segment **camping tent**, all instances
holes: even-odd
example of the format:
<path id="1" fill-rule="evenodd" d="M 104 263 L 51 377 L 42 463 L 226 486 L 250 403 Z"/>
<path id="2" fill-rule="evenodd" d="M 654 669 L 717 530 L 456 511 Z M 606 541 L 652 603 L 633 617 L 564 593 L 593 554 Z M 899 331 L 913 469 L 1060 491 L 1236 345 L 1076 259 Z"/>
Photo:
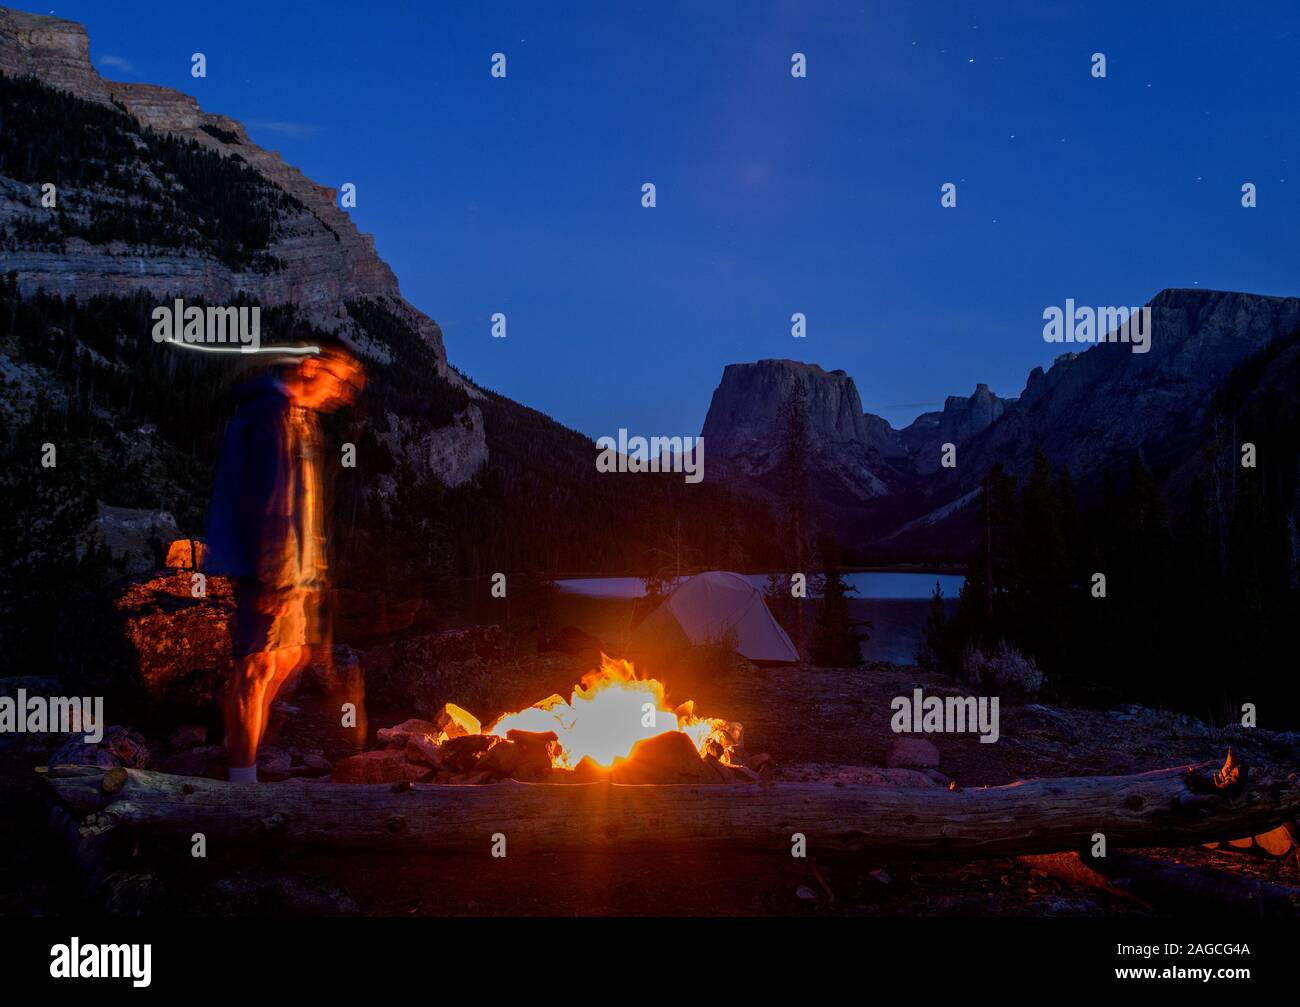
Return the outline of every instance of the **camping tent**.
<path id="1" fill-rule="evenodd" d="M 645 647 L 666 647 L 733 640 L 736 651 L 750 660 L 761 662 L 798 663 L 799 655 L 791 640 L 769 611 L 759 590 L 743 576 L 732 572 L 713 571 L 699 574 L 680 583 L 659 606 L 643 620 L 633 636 L 634 644 Z"/>

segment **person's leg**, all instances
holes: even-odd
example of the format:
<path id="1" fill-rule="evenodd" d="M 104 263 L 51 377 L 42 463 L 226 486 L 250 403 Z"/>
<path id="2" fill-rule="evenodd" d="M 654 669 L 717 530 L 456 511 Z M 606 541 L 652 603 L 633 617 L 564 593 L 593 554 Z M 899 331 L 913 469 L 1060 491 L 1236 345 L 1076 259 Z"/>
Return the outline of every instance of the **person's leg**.
<path id="1" fill-rule="evenodd" d="M 263 694 L 263 703 L 261 711 L 260 728 L 256 741 L 259 748 L 270 719 L 271 707 L 279 691 L 290 676 L 304 667 L 310 658 L 310 649 L 305 646 L 294 646 L 279 649 L 273 653 L 274 663 L 272 675 Z"/>
<path id="2" fill-rule="evenodd" d="M 224 711 L 228 760 L 232 770 L 255 766 L 257 746 L 264 728 L 265 710 L 265 694 L 274 677 L 277 662 L 275 652 L 258 652 L 246 656 L 238 660 L 226 691 Z"/>

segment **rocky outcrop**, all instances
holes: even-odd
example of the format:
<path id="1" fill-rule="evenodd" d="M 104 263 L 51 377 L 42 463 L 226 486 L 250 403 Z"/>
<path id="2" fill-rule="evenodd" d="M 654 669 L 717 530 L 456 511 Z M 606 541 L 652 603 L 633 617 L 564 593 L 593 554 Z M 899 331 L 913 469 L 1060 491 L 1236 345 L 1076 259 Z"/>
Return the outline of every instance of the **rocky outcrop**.
<path id="1" fill-rule="evenodd" d="M 889 533 L 895 541 L 905 538 L 910 542 L 953 541 L 970 537 L 969 520 L 984 476 L 996 463 L 1023 480 L 1040 446 L 1054 468 L 1068 467 L 1083 500 L 1094 497 L 1106 468 L 1119 473 L 1137 453 L 1165 485 L 1175 506 L 1201 463 L 1207 408 L 1236 366 L 1300 327 L 1300 299 L 1195 289 L 1167 289 L 1151 300 L 1151 351 L 1140 355 L 1123 343 L 1098 344 L 1082 352 L 1062 353 L 1047 371 L 1034 368 L 1019 399 L 1006 404 L 1000 419 L 974 437 L 959 451 L 957 468 L 928 483 L 923 514 Z"/>
<path id="2" fill-rule="evenodd" d="M 209 715 L 234 666 L 228 625 L 234 608 L 231 584 L 223 577 L 207 576 L 205 597 L 193 598 L 191 576 L 186 570 L 135 579 L 124 583 L 114 603 L 128 647 L 126 681 L 119 683 L 138 712 L 146 716 L 166 710 L 169 714 L 186 713 L 202 718 Z"/>
<path id="3" fill-rule="evenodd" d="M 899 432 L 899 439 L 905 446 L 918 473 L 926 474 L 939 470 L 943 445 L 949 443 L 960 447 L 993 424 L 1015 400 L 1000 397 L 991 392 L 987 384 L 980 383 L 971 397 L 949 396 L 942 411 L 921 414 L 913 423 Z"/>
<path id="4" fill-rule="evenodd" d="M 842 370 L 828 372 L 816 365 L 787 360 L 764 360 L 751 364 L 729 364 L 715 393 L 703 428 L 709 466 L 722 462 L 722 477 L 761 478 L 779 467 L 784 436 L 780 414 L 781 405 L 797 385 L 803 390 L 808 412 L 809 452 L 813 475 L 820 487 L 828 483 L 843 487 L 842 500 L 864 502 L 909 489 L 915 477 L 939 470 L 943 443 L 962 445 L 994 423 L 1015 400 L 999 397 L 981 383 L 971 397 L 949 396 L 942 411 L 923 414 L 900 431 L 879 416 L 864 412 L 854 381 Z"/>
<path id="5" fill-rule="evenodd" d="M 0 72 L 13 76 L 31 76 L 46 85 L 127 115 L 118 121 L 138 123 L 139 133 L 129 135 L 145 160 L 131 168 L 149 178 L 167 174 L 147 158 L 149 130 L 182 138 L 249 167 L 265 180 L 278 203 L 270 242 L 258 252 L 257 265 L 273 262 L 273 269 L 224 261 L 195 248 L 138 246 L 114 240 L 93 244 L 76 235 L 52 232 L 52 240 L 20 240 L 18 225 L 48 227 L 49 213 L 33 209 L 38 205 L 32 182 L 0 178 L 0 227 L 12 231 L 5 248 L 5 271 L 15 273 L 21 294 L 29 295 L 39 289 L 61 296 L 128 296 L 142 289 L 161 299 L 180 295 L 220 303 L 242 293 L 265 305 L 294 305 L 309 324 L 341 336 L 364 355 L 387 364 L 433 368 L 437 376 L 477 396 L 477 391 L 448 365 L 439 325 L 403 299 L 395 275 L 376 253 L 372 236 L 358 232 L 349 214 L 338 207 L 336 189 L 314 182 L 276 153 L 255 145 L 239 121 L 203 110 L 194 98 L 167 87 L 104 80 L 90 62 L 90 44 L 84 28 L 72 22 L 0 8 Z M 435 429 L 420 419 L 402 418 L 400 439 L 389 448 L 418 472 L 431 471 L 450 486 L 465 483 L 483 466 L 487 453 L 482 415 L 472 403 L 449 426 Z M 432 360 L 407 361 L 400 347 L 375 337 L 349 315 L 347 304 L 371 300 L 432 351 Z M 67 189 L 59 194 L 75 214 L 93 215 L 97 199 L 111 204 L 148 198 L 148 187 L 136 192 Z M 155 216 L 167 217 L 166 207 L 155 207 Z"/>
<path id="6" fill-rule="evenodd" d="M 706 473 L 711 479 L 719 474 L 757 480 L 773 475 L 780 465 L 785 438 L 781 407 L 797 389 L 802 392 L 807 412 L 807 450 L 811 477 L 818 482 L 819 490 L 839 488 L 841 497 L 863 501 L 888 493 L 891 470 L 876 447 L 854 381 L 842 370 L 827 372 L 817 365 L 788 360 L 769 359 L 747 364 L 728 365 L 715 392 L 701 433 L 706 445 Z"/>
<path id="7" fill-rule="evenodd" d="M 1020 400 L 1000 421 L 970 442 L 958 468 L 961 492 L 978 485 L 983 473 L 998 461 L 1017 476 L 1028 473 L 1036 447 L 1040 444 L 1054 466 L 1068 466 L 1077 482 L 1099 474 L 1107 465 L 1122 466 L 1139 450 L 1159 475 L 1197 448 L 1208 403 L 1236 365 L 1300 325 L 1300 299 L 1194 289 L 1168 289 L 1151 299 L 1152 331 L 1150 352 L 1134 354 L 1126 343 L 1098 344 L 1081 353 L 1063 354 L 1047 372 L 1032 371 Z"/>
<path id="8" fill-rule="evenodd" d="M 25 293 L 39 287 L 62 295 L 125 294 L 142 287 L 161 296 L 172 293 L 225 300 L 241 289 L 265 304 L 291 303 L 303 307 L 316 322 L 334 317 L 338 302 L 360 296 L 401 297 L 395 275 L 374 251 L 373 237 L 359 233 L 349 216 L 337 207 L 335 190 L 313 182 L 279 156 L 255 145 L 237 120 L 203 111 L 194 98 L 172 89 L 143 83 L 123 83 L 104 80 L 90 62 L 88 37 L 81 24 L 0 8 L 0 70 L 11 75 L 29 75 L 80 98 L 124 110 L 143 126 L 192 140 L 226 156 L 235 155 L 300 202 L 304 208 L 285 224 L 268 251 L 286 264 L 284 269 L 271 273 L 236 272 L 213 260 L 167 253 L 134 256 L 109 246 L 94 246 L 74 240 L 66 251 L 20 251 L 7 255 L 7 268 L 16 271 Z M 426 318 L 423 334 L 436 348 L 445 377 L 445 356 L 437 324 Z"/>

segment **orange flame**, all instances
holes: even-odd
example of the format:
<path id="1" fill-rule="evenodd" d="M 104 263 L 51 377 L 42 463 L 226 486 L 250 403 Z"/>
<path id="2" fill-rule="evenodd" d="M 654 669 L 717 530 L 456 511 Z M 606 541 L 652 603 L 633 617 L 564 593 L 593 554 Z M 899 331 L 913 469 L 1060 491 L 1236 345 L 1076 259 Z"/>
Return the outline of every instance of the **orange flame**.
<path id="1" fill-rule="evenodd" d="M 716 739 L 723 750 L 729 748 L 740 726 L 718 719 L 696 717 L 691 701 L 674 708 L 667 705 L 664 686 L 656 679 L 637 679 L 632 663 L 601 655 L 601 667 L 585 675 L 567 702 L 556 694 L 525 710 L 504 715 L 482 732 L 504 737 L 507 731 L 555 732 L 562 750 L 553 760 L 556 765 L 572 768 L 585 757 L 608 769 L 619 758 L 627 756 L 636 742 L 670 731 L 686 733 L 700 752 L 711 738 Z"/>

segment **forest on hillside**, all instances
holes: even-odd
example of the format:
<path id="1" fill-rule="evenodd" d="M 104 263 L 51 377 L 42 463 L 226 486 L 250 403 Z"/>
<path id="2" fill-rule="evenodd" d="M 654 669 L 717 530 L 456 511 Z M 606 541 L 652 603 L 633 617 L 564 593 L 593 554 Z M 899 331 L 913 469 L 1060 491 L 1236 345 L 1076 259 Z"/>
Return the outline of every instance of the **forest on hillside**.
<path id="1" fill-rule="evenodd" d="M 971 552 L 967 579 L 951 621 L 936 590 L 922 661 L 960 676 L 972 648 L 988 652 L 1003 644 L 1013 645 L 1037 663 L 1059 695 L 1107 702 L 1122 698 L 1184 711 L 1218 722 L 1240 721 L 1244 704 L 1252 704 L 1261 725 L 1296 727 L 1300 722 L 1300 684 L 1292 668 L 1296 628 L 1300 623 L 1300 585 L 1297 581 L 1297 521 L 1300 516 L 1300 331 L 1238 365 L 1211 405 L 1186 491 L 1171 500 L 1139 454 L 1122 469 L 1106 472 L 1101 501 L 1081 510 L 1068 469 L 1055 470 L 1041 449 L 1023 485 L 997 465 L 984 480 L 980 509 L 980 540 Z"/>

